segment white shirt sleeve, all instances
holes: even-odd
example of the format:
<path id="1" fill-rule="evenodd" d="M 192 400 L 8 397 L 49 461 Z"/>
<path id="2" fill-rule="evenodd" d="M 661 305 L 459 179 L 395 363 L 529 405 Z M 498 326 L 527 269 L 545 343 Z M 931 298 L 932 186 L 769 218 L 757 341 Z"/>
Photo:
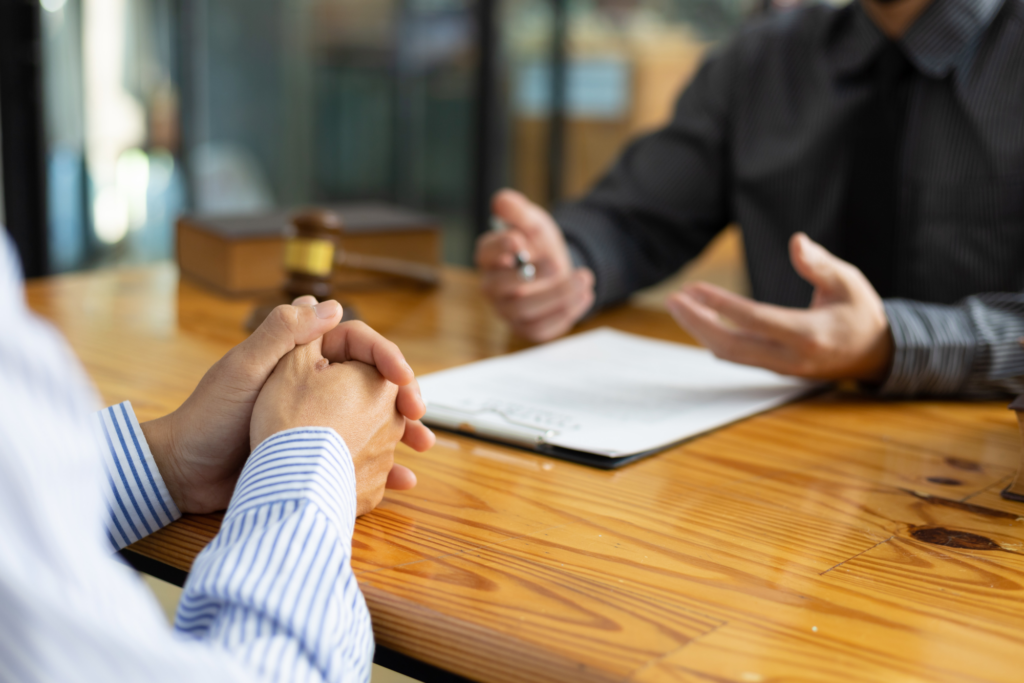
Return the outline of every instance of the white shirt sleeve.
<path id="1" fill-rule="evenodd" d="M 331 429 L 277 434 L 252 453 L 219 534 L 199 557 L 186 584 L 176 631 L 171 629 L 143 583 L 110 551 L 178 515 L 170 502 L 143 439 L 133 442 L 127 424 L 141 437 L 128 406 L 104 410 L 105 429 L 97 430 L 95 392 L 62 338 L 26 309 L 7 236 L 0 237 L 0 502 L 3 550 L 0 554 L 0 681 L 137 681 L 179 683 L 183 681 L 368 681 L 373 645 L 369 615 L 350 567 L 351 535 L 356 513 L 352 462 L 342 440 Z M 104 437 L 116 433 L 114 418 L 125 440 Z"/>

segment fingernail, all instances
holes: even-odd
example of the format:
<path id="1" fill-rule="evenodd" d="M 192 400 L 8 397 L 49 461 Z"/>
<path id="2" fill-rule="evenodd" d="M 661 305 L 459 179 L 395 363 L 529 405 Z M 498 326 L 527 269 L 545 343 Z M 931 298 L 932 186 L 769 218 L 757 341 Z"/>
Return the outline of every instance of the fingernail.
<path id="1" fill-rule="evenodd" d="M 313 308 L 316 313 L 317 318 L 322 319 L 327 319 L 335 317 L 341 313 L 341 306 L 337 301 L 329 300 L 317 304 Z"/>

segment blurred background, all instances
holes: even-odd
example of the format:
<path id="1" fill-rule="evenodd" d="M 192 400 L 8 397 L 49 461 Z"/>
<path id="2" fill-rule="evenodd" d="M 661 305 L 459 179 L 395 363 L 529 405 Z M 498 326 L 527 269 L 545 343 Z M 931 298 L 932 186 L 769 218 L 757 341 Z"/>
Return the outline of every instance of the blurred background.
<path id="1" fill-rule="evenodd" d="M 28 276 L 174 257 L 174 219 L 182 213 L 237 214 L 322 202 L 380 200 L 429 212 L 442 222 L 445 261 L 469 265 L 473 240 L 486 223 L 488 196 L 508 184 L 547 206 L 579 195 L 606 169 L 629 139 L 666 121 L 675 98 L 711 45 L 728 38 L 747 17 L 765 11 L 785 11 L 798 0 L 567 0 L 0 0 L 0 110 L 3 122 L 3 217 L 21 247 Z"/>

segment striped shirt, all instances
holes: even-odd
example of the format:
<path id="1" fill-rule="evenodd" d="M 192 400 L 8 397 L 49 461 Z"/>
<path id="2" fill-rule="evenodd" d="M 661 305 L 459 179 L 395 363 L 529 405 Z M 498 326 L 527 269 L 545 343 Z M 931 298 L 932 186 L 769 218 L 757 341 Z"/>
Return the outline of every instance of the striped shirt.
<path id="1" fill-rule="evenodd" d="M 167 681 L 368 681 L 374 646 L 369 614 L 349 563 L 356 506 L 354 466 L 345 444 L 334 430 L 318 428 L 289 430 L 270 437 L 253 452 L 244 468 L 219 533 L 196 560 L 186 582 L 173 631 L 143 583 L 113 552 L 163 527 L 180 515 L 164 484 L 131 406 L 125 403 L 94 413 L 97 397 L 80 365 L 57 333 L 25 308 L 14 251 L 5 235 L 0 244 L 0 430 L 0 681 Z"/>
<path id="2" fill-rule="evenodd" d="M 783 306 L 807 307 L 812 291 L 789 265 L 788 238 L 800 229 L 838 255 L 859 264 L 843 252 L 852 237 L 841 232 L 845 193 L 851 186 L 851 132 L 879 84 L 872 68 L 888 42 L 856 2 L 842 8 L 813 6 L 763 19 L 744 28 L 734 41 L 710 56 L 678 101 L 673 119 L 665 128 L 634 142 L 588 196 L 555 212 L 577 265 L 588 265 L 596 274 L 596 306 L 606 306 L 668 276 L 697 254 L 727 223 L 738 223 L 743 231 L 753 297 Z M 895 395 L 985 395 L 1024 392 L 1024 219 L 1024 0 L 935 0 L 896 44 L 912 65 L 898 163 L 889 291 L 881 291 L 896 348 L 891 371 L 880 391 Z"/>

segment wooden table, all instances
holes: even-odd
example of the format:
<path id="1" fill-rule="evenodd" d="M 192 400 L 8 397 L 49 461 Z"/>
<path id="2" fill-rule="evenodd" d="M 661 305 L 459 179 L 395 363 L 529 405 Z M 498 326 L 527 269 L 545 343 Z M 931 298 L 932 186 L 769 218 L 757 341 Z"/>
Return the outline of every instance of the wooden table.
<path id="1" fill-rule="evenodd" d="M 372 613 L 377 643 L 437 667 L 481 681 L 866 681 L 1021 681 L 1024 672 L 1024 507 L 999 498 L 1020 448 L 1013 418 L 1004 403 L 884 402 L 835 391 L 728 427 L 621 470 L 601 471 L 441 432 L 436 447 L 422 455 L 401 447 L 396 458 L 419 473 L 417 489 L 393 494 L 356 524 L 353 564 Z M 27 285 L 30 304 L 65 332 L 108 403 L 131 399 L 142 421 L 178 407 L 210 364 L 245 336 L 241 326 L 252 304 L 223 300 L 178 279 L 174 266 L 166 265 L 52 278 Z M 419 374 L 519 348 L 478 294 L 473 273 L 449 268 L 440 290 L 375 292 L 347 296 L 366 321 L 399 344 Z M 218 515 L 185 518 L 133 546 L 133 551 L 183 571 L 218 528 Z M 687 340 L 664 313 L 625 307 L 601 315 L 583 327 L 606 325 L 666 339 Z"/>

